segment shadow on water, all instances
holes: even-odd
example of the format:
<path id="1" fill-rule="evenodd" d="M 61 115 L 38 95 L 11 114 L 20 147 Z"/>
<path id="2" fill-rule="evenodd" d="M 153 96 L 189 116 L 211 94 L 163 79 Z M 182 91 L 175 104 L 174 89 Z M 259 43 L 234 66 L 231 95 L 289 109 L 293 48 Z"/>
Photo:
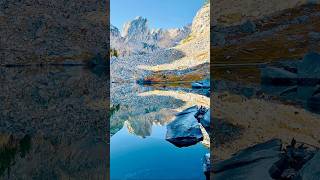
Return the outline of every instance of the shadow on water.
<path id="1" fill-rule="evenodd" d="M 0 68 L 0 97 L 1 101 L 0 106 L 0 114 L 1 118 L 0 127 L 0 171 L 1 179 L 24 179 L 28 178 L 35 179 L 74 179 L 106 179 L 108 175 L 106 170 L 108 162 L 106 154 L 108 141 L 107 136 L 109 124 L 107 120 L 108 114 L 108 96 L 107 88 L 108 78 L 101 69 L 96 74 L 88 69 L 76 66 L 77 67 L 30 67 L 8 68 Z"/>

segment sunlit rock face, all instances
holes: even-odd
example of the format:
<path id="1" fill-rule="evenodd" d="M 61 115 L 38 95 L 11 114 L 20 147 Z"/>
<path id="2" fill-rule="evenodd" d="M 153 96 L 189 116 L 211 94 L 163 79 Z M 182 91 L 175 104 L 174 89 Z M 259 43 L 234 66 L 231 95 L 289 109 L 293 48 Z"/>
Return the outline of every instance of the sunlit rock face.
<path id="1" fill-rule="evenodd" d="M 148 40 L 149 32 L 149 30 L 147 24 L 147 19 L 139 16 L 140 17 L 136 17 L 135 19 L 131 21 L 126 23 L 123 28 L 123 32 L 122 36 L 125 37 L 126 41 L 131 41 L 131 40 L 144 42 Z"/>
<path id="2" fill-rule="evenodd" d="M 192 30 L 192 34 L 195 35 L 206 34 L 210 33 L 210 5 L 208 4 L 204 6 L 197 12 L 197 13 L 193 20 L 191 30 Z"/>
<path id="3" fill-rule="evenodd" d="M 38 63 L 59 62 L 63 61 L 67 58 L 82 61 L 89 59 L 98 53 L 105 57 L 108 52 L 108 41 L 109 37 L 108 32 L 108 21 L 107 4 L 109 4 L 109 0 L 76 0 L 67 1 L 59 0 L 55 1 L 39 0 L 11 0 L 0 2 L 0 59 L 0 64 L 23 64 Z"/>
<path id="4" fill-rule="evenodd" d="M 111 38 L 110 36 L 111 42 L 111 47 L 117 50 L 119 54 L 124 56 L 136 54 L 140 54 L 152 52 L 164 48 L 168 48 L 177 45 L 180 41 L 184 39 L 190 34 L 191 30 L 190 25 L 185 25 L 187 26 L 181 28 L 165 29 L 150 29 L 148 25 L 148 20 L 145 18 L 139 16 L 134 19 L 126 23 L 123 28 L 121 32 L 116 26 L 111 25 L 110 30 Z"/>

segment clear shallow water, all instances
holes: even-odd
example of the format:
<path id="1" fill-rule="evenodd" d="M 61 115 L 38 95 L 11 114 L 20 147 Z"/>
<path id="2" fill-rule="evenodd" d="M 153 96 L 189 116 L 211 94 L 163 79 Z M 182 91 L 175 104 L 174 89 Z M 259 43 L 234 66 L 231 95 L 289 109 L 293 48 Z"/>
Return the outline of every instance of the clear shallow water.
<path id="1" fill-rule="evenodd" d="M 150 88 L 146 89 L 134 87 L 138 89 L 131 94 L 126 96 L 127 100 L 118 101 L 114 98 L 112 102 L 120 102 L 120 108 L 111 119 L 111 132 L 114 132 L 111 137 L 110 142 L 110 170 L 111 180 L 139 179 L 140 180 L 158 180 L 162 179 L 183 180 L 187 179 L 198 180 L 205 179 L 202 168 L 202 158 L 210 150 L 201 143 L 189 147 L 179 148 L 165 140 L 166 130 L 166 124 L 173 120 L 178 108 L 194 102 L 186 102 L 186 98 L 182 95 L 188 94 L 180 89 L 165 91 L 156 91 L 148 96 L 140 96 L 144 92 L 152 92 Z M 117 129 L 116 126 L 121 126 L 118 131 L 112 131 L 113 128 Z M 119 90 L 116 92 L 130 92 L 125 90 Z M 181 99 L 175 95 L 181 93 Z M 124 88 L 132 88 L 129 86 L 124 86 Z M 118 97 L 123 99 L 123 96 Z"/>

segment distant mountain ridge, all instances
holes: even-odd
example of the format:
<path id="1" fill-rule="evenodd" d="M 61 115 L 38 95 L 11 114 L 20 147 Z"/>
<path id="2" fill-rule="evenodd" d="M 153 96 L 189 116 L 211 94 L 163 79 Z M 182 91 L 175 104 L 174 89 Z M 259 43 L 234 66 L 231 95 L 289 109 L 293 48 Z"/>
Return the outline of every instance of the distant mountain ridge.
<path id="1" fill-rule="evenodd" d="M 117 50 L 120 55 L 124 56 L 136 54 L 142 54 L 152 52 L 161 49 L 165 48 L 169 48 L 177 45 L 180 41 L 184 39 L 190 34 L 191 30 L 191 24 L 181 28 L 167 29 L 150 29 L 148 26 L 148 20 L 145 18 L 139 16 L 134 19 L 124 24 L 122 32 L 116 27 L 112 25 L 110 27 L 110 33 L 111 47 Z"/>

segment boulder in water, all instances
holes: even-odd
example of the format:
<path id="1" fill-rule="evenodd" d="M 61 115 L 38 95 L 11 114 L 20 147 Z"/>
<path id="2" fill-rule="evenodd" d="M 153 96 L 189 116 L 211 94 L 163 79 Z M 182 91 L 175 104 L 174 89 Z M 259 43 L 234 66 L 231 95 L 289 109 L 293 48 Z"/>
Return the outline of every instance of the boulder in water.
<path id="1" fill-rule="evenodd" d="M 206 80 L 199 81 L 192 83 L 192 88 L 198 88 L 199 89 L 204 88 L 205 89 L 210 88 L 210 79 L 204 79 Z"/>
<path id="2" fill-rule="evenodd" d="M 308 180 L 318 180 L 320 176 L 320 170 L 319 166 L 320 162 L 320 151 L 318 151 L 313 157 L 310 161 L 308 161 L 300 171 L 297 179 Z"/>
<path id="3" fill-rule="evenodd" d="M 185 110 L 178 114 L 177 115 L 176 119 L 167 125 L 167 129 L 166 140 L 170 142 L 178 147 L 183 147 L 193 145 L 203 140 L 203 135 L 200 128 L 200 125 L 195 117 L 195 115 L 198 111 L 198 107 L 196 105 Z"/>
<path id="4" fill-rule="evenodd" d="M 318 53 L 312 52 L 307 54 L 306 54 L 301 62 L 298 67 L 298 78 L 301 79 L 319 80 L 320 78 L 320 56 Z"/>
<path id="5" fill-rule="evenodd" d="M 210 107 L 205 113 L 202 118 L 201 117 L 199 121 L 201 124 L 207 131 L 210 130 Z"/>
<path id="6" fill-rule="evenodd" d="M 273 67 L 266 67 L 261 70 L 261 78 L 263 82 L 263 83 L 268 84 L 289 84 L 296 84 L 297 82 L 297 74 L 291 72 L 281 68 Z"/>

